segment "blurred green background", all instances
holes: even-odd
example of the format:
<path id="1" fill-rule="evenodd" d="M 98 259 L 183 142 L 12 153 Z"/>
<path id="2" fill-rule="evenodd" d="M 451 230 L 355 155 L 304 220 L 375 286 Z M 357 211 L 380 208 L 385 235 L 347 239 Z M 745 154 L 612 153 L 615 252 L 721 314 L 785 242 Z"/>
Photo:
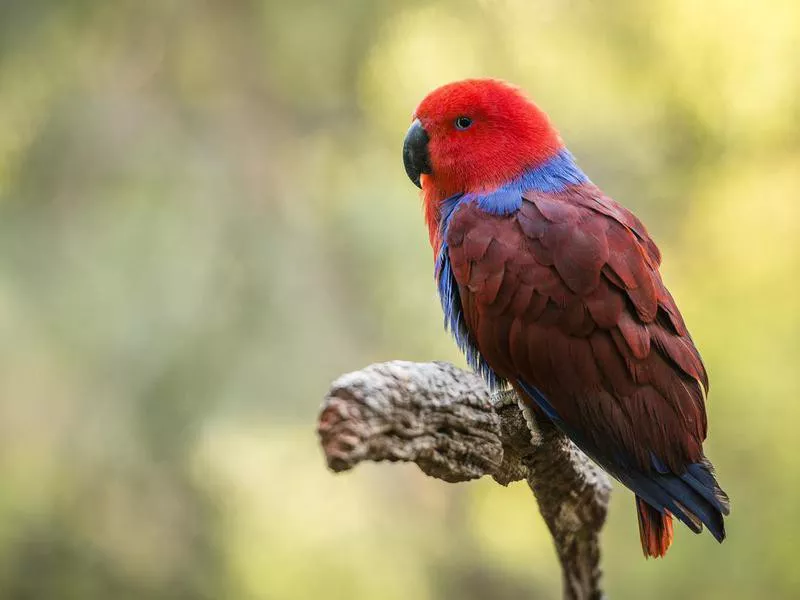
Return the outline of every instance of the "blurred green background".
<path id="1" fill-rule="evenodd" d="M 643 218 L 665 254 L 664 273 L 705 358 L 711 376 L 709 452 L 734 503 L 726 544 L 681 529 L 666 560 L 642 559 L 631 493 L 617 487 L 603 543 L 606 586 L 612 598 L 800 598 L 800 456 L 797 433 L 800 405 L 800 5 L 794 0 L 513 1 L 265 0 L 2 0 L 0 15 L 0 599 L 457 599 L 559 598 L 560 575 L 549 537 L 524 484 L 504 489 L 489 481 L 451 486 L 425 477 L 411 466 L 367 465 L 343 477 L 327 473 L 314 431 L 319 404 L 332 378 L 378 360 L 462 360 L 442 326 L 420 200 L 404 174 L 399 151 L 411 112 L 424 94 L 441 83 L 468 76 L 498 76 L 522 85 L 549 113 L 592 180 Z"/>

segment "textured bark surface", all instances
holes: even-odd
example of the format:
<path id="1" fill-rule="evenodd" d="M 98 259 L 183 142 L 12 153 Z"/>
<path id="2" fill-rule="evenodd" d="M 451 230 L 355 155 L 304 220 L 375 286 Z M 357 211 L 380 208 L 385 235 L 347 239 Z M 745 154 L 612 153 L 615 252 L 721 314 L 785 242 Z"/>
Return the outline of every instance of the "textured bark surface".
<path id="1" fill-rule="evenodd" d="M 611 487 L 609 477 L 548 422 L 538 420 L 526 409 L 521 409 L 516 394 L 508 391 L 491 394 L 479 376 L 445 362 L 417 363 L 393 361 L 369 366 L 362 370 L 344 375 L 334 382 L 323 404 L 318 430 L 328 466 L 336 472 L 349 470 L 364 460 L 415 462 L 424 473 L 448 482 L 466 481 L 489 475 L 502 485 L 525 479 L 532 490 L 551 533 L 562 568 L 565 598 L 578 600 L 602 598 L 599 535 L 605 520 Z"/>

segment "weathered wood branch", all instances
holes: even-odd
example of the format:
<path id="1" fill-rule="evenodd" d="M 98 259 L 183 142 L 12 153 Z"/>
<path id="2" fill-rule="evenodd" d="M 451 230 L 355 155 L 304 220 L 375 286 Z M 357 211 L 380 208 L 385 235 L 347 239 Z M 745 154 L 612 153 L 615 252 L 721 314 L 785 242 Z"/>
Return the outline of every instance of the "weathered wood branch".
<path id="1" fill-rule="evenodd" d="M 602 598 L 599 535 L 605 520 L 611 487 L 608 476 L 547 421 L 537 421 L 529 411 L 520 408 L 516 394 L 509 391 L 491 394 L 480 377 L 447 363 L 417 363 L 393 361 L 374 365 L 341 377 L 334 382 L 324 401 L 319 421 L 319 435 L 329 468 L 337 472 L 349 470 L 364 460 L 415 462 L 424 473 L 448 482 L 466 481 L 489 475 L 502 485 L 525 479 L 532 490 L 551 533 L 562 568 L 565 599 L 578 600 Z"/>

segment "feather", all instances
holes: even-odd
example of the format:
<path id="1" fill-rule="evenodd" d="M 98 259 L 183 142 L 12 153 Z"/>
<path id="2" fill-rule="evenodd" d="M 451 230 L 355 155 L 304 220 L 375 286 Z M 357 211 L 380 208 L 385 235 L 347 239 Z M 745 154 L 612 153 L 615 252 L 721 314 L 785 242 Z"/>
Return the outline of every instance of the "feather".
<path id="1" fill-rule="evenodd" d="M 583 296 L 589 293 L 599 285 L 602 266 L 609 260 L 609 246 L 606 240 L 605 232 L 606 228 L 604 223 L 595 219 L 586 219 L 577 226 L 572 226 L 554 253 L 554 266 L 572 292 L 578 295 Z"/>
<path id="2" fill-rule="evenodd" d="M 667 511 L 662 512 L 654 508 L 640 498 L 636 496 L 636 505 L 638 514 L 641 543 L 645 557 L 664 557 L 673 540 L 673 530 L 671 514 Z"/>
<path id="3" fill-rule="evenodd" d="M 559 224 L 574 224 L 580 219 L 581 213 L 578 208 L 568 203 L 560 202 L 554 194 L 538 193 L 529 191 L 522 195 L 523 199 L 528 201 L 534 204 L 543 217 L 552 223 Z"/>
<path id="4" fill-rule="evenodd" d="M 612 336 L 619 332 L 626 343 L 626 347 L 632 352 L 634 358 L 642 360 L 646 359 L 650 350 L 650 333 L 646 326 L 636 321 L 629 312 L 621 312 L 618 321 L 616 329 L 612 330 Z M 614 341 L 617 342 L 616 336 Z"/>

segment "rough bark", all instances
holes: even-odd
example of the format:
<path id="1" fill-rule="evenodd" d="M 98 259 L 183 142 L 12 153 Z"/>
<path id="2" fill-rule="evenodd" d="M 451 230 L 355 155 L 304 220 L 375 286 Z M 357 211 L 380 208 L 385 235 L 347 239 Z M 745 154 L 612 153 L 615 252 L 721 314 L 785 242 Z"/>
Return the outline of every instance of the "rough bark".
<path id="1" fill-rule="evenodd" d="M 365 460 L 414 462 L 426 474 L 448 482 L 466 481 L 489 475 L 502 485 L 525 479 L 536 497 L 542 515 L 550 530 L 563 571 L 564 597 L 571 600 L 602 598 L 599 535 L 606 516 L 611 486 L 605 473 L 546 420 L 538 420 L 526 409 L 520 407 L 516 393 L 509 391 L 491 393 L 479 377 L 447 363 L 417 363 L 394 361 L 369 366 L 362 370 L 344 375 L 334 382 L 323 403 L 318 430 L 328 465 L 335 472 L 347 471 Z"/>

